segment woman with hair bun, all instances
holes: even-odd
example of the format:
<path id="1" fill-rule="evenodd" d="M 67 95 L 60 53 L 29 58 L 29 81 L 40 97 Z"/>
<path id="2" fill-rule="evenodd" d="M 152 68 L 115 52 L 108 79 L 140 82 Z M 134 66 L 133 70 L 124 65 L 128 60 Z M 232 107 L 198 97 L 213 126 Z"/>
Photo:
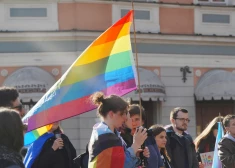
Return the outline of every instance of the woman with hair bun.
<path id="1" fill-rule="evenodd" d="M 147 137 L 146 129 L 140 128 L 135 132 L 133 139 L 133 143 L 131 147 L 126 148 L 126 144 L 121 137 L 119 132 L 116 130 L 119 128 L 126 122 L 129 104 L 119 96 L 113 95 L 107 96 L 106 98 L 102 92 L 97 92 L 91 96 L 92 102 L 98 106 L 98 111 L 97 109 L 98 114 L 102 121 L 94 125 L 88 148 L 89 150 L 89 168 L 135 168 L 139 163 L 138 155 L 140 150 L 141 145 L 143 144 Z M 149 157 L 149 150 L 146 148 L 144 151 L 144 155 Z"/>

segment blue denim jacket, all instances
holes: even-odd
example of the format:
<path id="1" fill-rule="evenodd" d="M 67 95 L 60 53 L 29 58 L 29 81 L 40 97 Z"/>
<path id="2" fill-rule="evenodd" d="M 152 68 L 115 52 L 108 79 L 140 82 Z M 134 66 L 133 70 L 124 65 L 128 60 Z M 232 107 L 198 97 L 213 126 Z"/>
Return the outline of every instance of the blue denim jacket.
<path id="1" fill-rule="evenodd" d="M 126 157 L 125 162 L 124 168 L 134 168 L 138 166 L 140 162 L 140 161 L 136 156 L 132 147 L 126 148 L 126 144 L 122 137 L 121 137 L 120 133 L 116 131 L 116 133 L 118 136 L 122 141 Z"/>

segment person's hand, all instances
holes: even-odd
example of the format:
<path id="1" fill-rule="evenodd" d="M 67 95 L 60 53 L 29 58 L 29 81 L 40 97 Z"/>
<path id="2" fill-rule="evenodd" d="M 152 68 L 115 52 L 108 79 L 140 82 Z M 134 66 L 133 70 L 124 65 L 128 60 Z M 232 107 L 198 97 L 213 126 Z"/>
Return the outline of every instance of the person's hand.
<path id="1" fill-rule="evenodd" d="M 133 144 L 136 144 L 138 147 L 139 149 L 141 146 L 147 138 L 147 131 L 146 133 L 147 129 L 145 128 L 143 128 L 142 126 L 138 128 L 138 130 L 137 128 L 133 137 Z"/>
<path id="2" fill-rule="evenodd" d="M 204 164 L 200 162 L 199 163 L 199 168 L 204 168 Z"/>
<path id="3" fill-rule="evenodd" d="M 64 146 L 62 138 L 57 138 L 54 142 L 52 146 L 53 150 L 55 151 L 59 148 Z"/>
<path id="4" fill-rule="evenodd" d="M 145 147 L 144 151 L 143 149 L 138 149 L 138 150 L 136 154 L 137 157 L 139 157 L 141 152 L 143 152 L 144 157 L 149 158 L 150 157 L 150 153 L 148 147 Z"/>
<path id="5" fill-rule="evenodd" d="M 137 153 L 138 149 L 142 147 L 141 146 L 147 138 L 147 132 L 146 132 L 147 130 L 142 127 L 138 127 L 140 128 L 136 129 L 136 131 L 133 137 L 133 143 L 131 147 L 132 147 L 135 153 Z"/>
<path id="6" fill-rule="evenodd" d="M 145 147 L 144 152 L 143 150 L 143 155 L 147 158 L 151 157 L 150 156 L 150 153 L 148 147 Z"/>

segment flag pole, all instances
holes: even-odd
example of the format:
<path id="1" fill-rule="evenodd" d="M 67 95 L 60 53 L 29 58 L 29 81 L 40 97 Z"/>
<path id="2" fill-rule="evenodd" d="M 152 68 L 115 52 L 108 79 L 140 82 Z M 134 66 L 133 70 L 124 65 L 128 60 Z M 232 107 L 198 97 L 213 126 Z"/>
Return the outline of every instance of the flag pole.
<path id="1" fill-rule="evenodd" d="M 139 103 L 140 109 L 139 107 L 140 111 L 140 123 L 142 124 L 143 119 L 142 116 L 143 111 L 142 110 L 142 102 L 141 97 L 140 82 L 140 77 L 139 68 L 138 70 L 139 66 L 138 55 L 136 38 L 136 34 L 135 19 L 134 15 L 135 15 L 134 7 L 134 3 L 133 0 L 131 0 L 133 13 L 133 22 L 134 38 L 134 44 L 135 48 L 134 46 L 135 50 L 134 48 L 135 54 L 135 58 L 136 58 L 135 60 L 136 64 L 137 76 L 138 80 L 137 78 L 138 85 L 137 87 L 138 91 Z M 144 157 L 142 158 L 141 159 L 141 167 L 144 168 L 146 167 L 145 164 L 146 159 Z M 142 149 L 146 147 L 145 146 L 144 143 L 141 147 Z"/>
<path id="2" fill-rule="evenodd" d="M 135 59 L 137 74 L 137 78 L 138 78 L 137 80 L 138 84 L 137 89 L 139 98 L 140 112 L 140 123 L 142 123 L 142 106 L 141 97 L 140 82 L 140 76 L 139 71 L 138 67 L 139 69 L 138 54 L 137 47 L 136 42 L 137 44 L 136 39 L 136 33 L 135 22 L 134 13 L 135 15 L 134 11 L 135 13 L 134 8 L 134 4 L 133 0 L 130 2 L 132 3 L 133 17 L 133 22 L 134 38 L 134 44 L 135 48 L 134 46 L 135 50 L 134 48 L 135 54 Z"/>

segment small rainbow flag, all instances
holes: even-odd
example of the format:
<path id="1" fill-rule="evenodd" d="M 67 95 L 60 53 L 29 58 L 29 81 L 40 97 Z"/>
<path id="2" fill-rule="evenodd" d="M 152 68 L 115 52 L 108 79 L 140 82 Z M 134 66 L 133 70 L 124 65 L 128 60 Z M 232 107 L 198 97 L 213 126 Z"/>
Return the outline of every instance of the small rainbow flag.
<path id="1" fill-rule="evenodd" d="M 90 104 L 89 98 L 95 91 L 103 91 L 106 95 L 115 94 L 121 96 L 126 94 L 136 89 L 136 84 L 135 77 L 136 75 L 130 39 L 130 28 L 132 21 L 133 11 L 130 12 L 109 28 L 94 41 L 77 59 L 64 74 L 49 90 L 27 114 L 22 120 L 24 123 L 28 123 L 28 132 L 25 136 L 25 144 L 32 142 L 45 132 L 47 132 L 49 127 L 45 127 L 45 125 L 87 112 L 95 108 L 94 106 Z M 39 128 L 42 127 L 40 132 Z"/>
<path id="2" fill-rule="evenodd" d="M 222 168 L 222 164 L 219 158 L 218 153 L 218 144 L 224 135 L 224 132 L 223 127 L 221 122 L 218 122 L 218 132 L 217 134 L 215 146 L 214 150 L 214 154 L 213 159 L 212 168 Z"/>

